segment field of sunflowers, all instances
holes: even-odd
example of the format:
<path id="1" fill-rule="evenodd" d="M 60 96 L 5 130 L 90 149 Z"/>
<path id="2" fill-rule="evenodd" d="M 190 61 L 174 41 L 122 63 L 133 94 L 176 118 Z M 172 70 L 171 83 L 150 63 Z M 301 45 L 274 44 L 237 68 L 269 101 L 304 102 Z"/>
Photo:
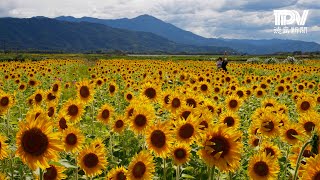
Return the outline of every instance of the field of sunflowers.
<path id="1" fill-rule="evenodd" d="M 122 59 L 89 61 L 75 60 L 51 59 L 34 62 L 0 62 L 0 179 L 38 179 L 42 180 L 71 179 L 146 180 L 154 179 L 169 180 L 195 179 L 200 180 L 229 179 L 304 179 L 320 179 L 319 135 L 320 131 L 320 60 L 309 60 L 301 64 L 264 64 L 228 63 L 228 72 L 217 70 L 214 61 L 172 61 L 150 60 L 126 60 Z"/>

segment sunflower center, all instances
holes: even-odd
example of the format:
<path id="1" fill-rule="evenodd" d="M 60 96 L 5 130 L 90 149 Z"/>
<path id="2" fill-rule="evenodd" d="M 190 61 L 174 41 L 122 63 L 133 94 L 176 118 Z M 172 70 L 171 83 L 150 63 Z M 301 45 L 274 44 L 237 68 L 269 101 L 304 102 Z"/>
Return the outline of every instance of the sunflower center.
<path id="1" fill-rule="evenodd" d="M 55 92 L 57 92 L 59 87 L 57 86 L 59 85 L 55 84 L 54 85 L 52 90 Z"/>
<path id="2" fill-rule="evenodd" d="M 301 104 L 301 109 L 305 111 L 309 109 L 311 105 L 310 104 L 308 101 L 303 101 Z"/>
<path id="3" fill-rule="evenodd" d="M 126 96 L 128 100 L 131 100 L 133 98 L 131 94 L 127 94 L 127 96 Z"/>
<path id="4" fill-rule="evenodd" d="M 270 154 L 272 156 L 276 155 L 275 154 L 274 150 L 272 148 L 268 147 L 266 149 L 265 147 L 265 152 L 268 154 L 266 155 Z"/>
<path id="5" fill-rule="evenodd" d="M 109 88 L 110 93 L 114 93 L 115 91 L 115 86 L 114 85 L 110 85 Z"/>
<path id="6" fill-rule="evenodd" d="M 146 171 L 146 165 L 142 162 L 140 161 L 138 162 L 134 165 L 133 170 L 132 172 L 134 177 L 137 178 L 142 178 L 144 174 Z"/>
<path id="7" fill-rule="evenodd" d="M 269 168 L 267 164 L 265 163 L 267 162 L 262 161 L 258 161 L 260 162 L 255 163 L 253 169 L 256 174 L 263 177 L 268 175 L 269 173 Z"/>
<path id="8" fill-rule="evenodd" d="M 210 112 L 214 112 L 214 108 L 212 106 L 208 105 L 207 107 Z"/>
<path id="9" fill-rule="evenodd" d="M 188 117 L 191 113 L 191 111 L 186 111 L 182 112 L 182 117 L 185 119 L 189 118 Z"/>
<path id="10" fill-rule="evenodd" d="M 36 94 L 35 98 L 36 102 L 41 102 L 42 100 L 42 95 L 40 94 Z"/>
<path id="11" fill-rule="evenodd" d="M 47 150 L 49 143 L 47 135 L 43 133 L 40 129 L 36 128 L 32 128 L 32 129 L 25 131 L 22 136 L 22 146 L 25 152 L 26 152 L 32 155 L 33 156 L 39 156 L 41 155 Z"/>
<path id="12" fill-rule="evenodd" d="M 194 99 L 190 98 L 189 97 L 186 101 L 188 105 L 193 106 L 191 107 L 196 108 L 196 101 Z"/>
<path id="13" fill-rule="evenodd" d="M 224 124 L 227 124 L 228 127 L 232 127 L 235 123 L 235 121 L 233 117 L 229 116 L 224 119 Z"/>
<path id="14" fill-rule="evenodd" d="M 230 145 L 228 141 L 225 137 L 219 136 L 217 136 L 212 138 L 208 141 L 212 142 L 213 145 L 209 145 L 213 150 L 210 154 L 210 155 L 215 156 L 216 154 L 221 152 L 221 157 L 223 158 L 230 150 Z"/>
<path id="15" fill-rule="evenodd" d="M 281 92 L 284 91 L 284 87 L 281 86 L 277 89 Z"/>
<path id="16" fill-rule="evenodd" d="M 215 89 L 214 87 L 214 90 L 217 94 L 220 90 L 220 88 L 216 87 Z"/>
<path id="17" fill-rule="evenodd" d="M 315 175 L 314 174 L 313 180 L 320 180 L 320 172 L 316 172 L 318 173 Z"/>
<path id="18" fill-rule="evenodd" d="M 106 110 L 103 110 L 102 114 L 101 114 L 103 119 L 108 119 L 109 117 L 109 113 L 110 115 L 109 110 L 105 109 Z"/>
<path id="19" fill-rule="evenodd" d="M 265 122 L 263 125 L 264 130 L 268 132 L 272 131 L 274 128 L 274 123 L 271 121 L 267 121 L 269 122 Z"/>
<path id="20" fill-rule="evenodd" d="M 155 98 L 156 94 L 156 90 L 155 89 L 150 87 L 151 88 L 147 88 L 145 91 L 145 95 L 150 99 L 151 99 Z"/>
<path id="21" fill-rule="evenodd" d="M 299 135 L 298 134 L 297 131 L 293 129 L 289 129 L 286 133 L 287 137 L 292 140 L 295 139 L 297 138 L 293 136 Z"/>
<path id="22" fill-rule="evenodd" d="M 262 83 L 261 88 L 266 89 L 267 87 L 264 83 L 263 85 Z"/>
<path id="23" fill-rule="evenodd" d="M 80 91 L 80 93 L 81 97 L 86 98 L 90 96 L 90 92 L 88 87 L 86 86 L 81 86 Z"/>
<path id="24" fill-rule="evenodd" d="M 255 139 L 253 142 L 254 147 L 255 146 L 258 146 L 259 144 L 259 139 Z"/>
<path id="25" fill-rule="evenodd" d="M 188 123 L 180 127 L 179 132 L 179 136 L 184 139 L 188 139 L 188 138 L 192 137 L 192 136 L 194 133 L 194 129 L 193 125 L 192 125 Z"/>
<path id="26" fill-rule="evenodd" d="M 245 94 L 241 91 L 238 91 L 237 94 L 239 97 L 243 97 L 244 95 Z"/>
<path id="27" fill-rule="evenodd" d="M 264 106 L 267 107 L 272 107 L 275 106 L 271 103 L 268 103 Z"/>
<path id="28" fill-rule="evenodd" d="M 118 177 L 115 179 L 120 180 L 126 180 L 127 179 L 125 174 L 123 173 L 125 172 L 120 171 L 122 172 L 117 173 L 116 177 Z"/>
<path id="29" fill-rule="evenodd" d="M 84 165 L 89 168 L 92 168 L 96 166 L 99 162 L 98 156 L 96 154 L 92 153 L 87 153 L 89 154 L 86 154 L 83 158 Z"/>
<path id="30" fill-rule="evenodd" d="M 207 91 L 208 90 L 208 86 L 206 84 L 202 84 L 204 85 L 201 85 L 201 90 L 203 91 Z"/>
<path id="31" fill-rule="evenodd" d="M 162 148 L 165 145 L 166 141 L 166 137 L 163 131 L 159 130 L 156 130 L 152 132 L 151 137 L 151 141 L 152 145 L 158 148 Z"/>
<path id="32" fill-rule="evenodd" d="M 317 102 L 320 103 L 320 96 L 318 97 L 317 98 Z"/>
<path id="33" fill-rule="evenodd" d="M 172 101 L 172 107 L 176 108 L 180 107 L 181 104 L 180 99 L 176 98 L 175 97 Z"/>
<path id="34" fill-rule="evenodd" d="M 312 152 L 309 150 L 304 150 L 303 155 L 303 157 L 308 158 L 312 156 Z"/>
<path id="35" fill-rule="evenodd" d="M 7 97 L 2 97 L 0 101 L 1 106 L 5 107 L 6 106 L 9 104 L 9 98 Z"/>
<path id="36" fill-rule="evenodd" d="M 229 106 L 232 108 L 236 108 L 238 105 L 238 104 L 237 100 L 232 100 L 229 102 Z"/>
<path id="37" fill-rule="evenodd" d="M 25 88 L 25 84 L 24 86 L 23 84 L 19 86 L 19 89 L 22 90 Z"/>
<path id="38" fill-rule="evenodd" d="M 67 135 L 66 138 L 66 143 L 69 145 L 75 145 L 77 142 L 77 136 L 73 133 L 71 133 Z"/>
<path id="39" fill-rule="evenodd" d="M 59 127 L 64 130 L 65 129 L 69 128 L 68 127 L 66 123 L 66 120 L 63 118 L 62 117 L 59 121 Z"/>
<path id="40" fill-rule="evenodd" d="M 46 171 L 43 176 L 44 178 L 44 180 L 55 180 L 57 178 L 58 174 L 57 170 L 54 166 L 50 166 L 50 167 L 46 169 Z"/>
<path id="41" fill-rule="evenodd" d="M 68 115 L 72 116 L 76 116 L 77 115 L 79 110 L 77 106 L 73 104 L 74 105 L 70 105 L 68 108 Z"/>
<path id="42" fill-rule="evenodd" d="M 131 117 L 133 114 L 134 109 L 132 107 L 128 112 L 128 117 Z"/>
<path id="43" fill-rule="evenodd" d="M 147 121 L 146 116 L 145 116 L 141 114 L 137 115 L 134 121 L 137 126 L 142 127 L 146 124 Z"/>
<path id="44" fill-rule="evenodd" d="M 53 116 L 54 112 L 54 108 L 52 107 L 51 106 L 48 110 L 48 116 L 51 117 Z"/>
<path id="45" fill-rule="evenodd" d="M 51 101 L 52 100 L 56 99 L 56 95 L 55 97 L 52 93 L 50 93 L 47 95 L 47 99 Z"/>
<path id="46" fill-rule="evenodd" d="M 121 120 L 117 120 L 115 124 L 116 128 L 122 128 L 124 124 L 125 123 Z"/>
<path id="47" fill-rule="evenodd" d="M 314 123 L 309 121 L 310 122 L 306 122 L 304 125 L 304 129 L 308 132 L 310 132 L 315 128 L 315 124 Z"/>
<path id="48" fill-rule="evenodd" d="M 29 80 L 29 84 L 32 86 L 33 86 L 37 83 L 35 81 L 31 80 L 30 82 Z"/>
<path id="49" fill-rule="evenodd" d="M 203 130 L 207 128 L 208 128 L 208 124 L 207 121 L 203 120 L 205 121 L 202 121 L 199 125 L 203 127 L 198 128 L 202 130 Z"/>
<path id="50" fill-rule="evenodd" d="M 174 156 L 178 159 L 184 159 L 185 158 L 187 154 L 185 149 L 181 148 L 177 148 L 174 152 Z"/>

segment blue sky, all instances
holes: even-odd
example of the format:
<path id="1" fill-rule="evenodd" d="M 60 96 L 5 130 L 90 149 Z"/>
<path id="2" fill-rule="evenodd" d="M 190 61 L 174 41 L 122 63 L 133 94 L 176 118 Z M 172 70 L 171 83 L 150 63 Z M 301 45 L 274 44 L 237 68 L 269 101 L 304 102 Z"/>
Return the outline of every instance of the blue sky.
<path id="1" fill-rule="evenodd" d="M 205 37 L 222 38 L 251 39 L 269 39 L 273 38 L 288 39 L 295 39 L 315 42 L 320 43 L 320 4 L 319 0 L 248 0 L 150 0 L 90 0 L 86 1 L 82 0 L 0 0 L 0 17 L 25 17 L 40 16 L 55 17 L 63 15 L 73 16 L 77 17 L 88 16 L 107 19 L 128 18 L 132 18 L 144 14 L 149 14 L 184 29 Z M 309 10 L 309 14 L 305 25 L 308 29 L 308 34 L 289 34 L 285 35 L 274 34 L 273 29 L 275 28 L 273 10 L 281 9 L 296 10 L 301 14 L 303 10 Z"/>

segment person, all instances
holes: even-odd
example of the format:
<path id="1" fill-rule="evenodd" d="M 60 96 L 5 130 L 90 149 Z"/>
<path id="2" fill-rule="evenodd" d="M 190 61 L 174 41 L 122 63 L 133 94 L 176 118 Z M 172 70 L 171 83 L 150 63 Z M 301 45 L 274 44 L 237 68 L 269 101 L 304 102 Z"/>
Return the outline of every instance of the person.
<path id="1" fill-rule="evenodd" d="M 217 69 L 219 70 L 222 66 L 222 59 L 223 58 L 219 57 L 217 62 L 216 63 Z"/>
<path id="2" fill-rule="evenodd" d="M 224 54 L 224 58 L 222 62 L 222 65 L 221 66 L 223 70 L 227 72 L 227 67 L 226 69 L 228 62 L 227 55 L 226 51 Z"/>

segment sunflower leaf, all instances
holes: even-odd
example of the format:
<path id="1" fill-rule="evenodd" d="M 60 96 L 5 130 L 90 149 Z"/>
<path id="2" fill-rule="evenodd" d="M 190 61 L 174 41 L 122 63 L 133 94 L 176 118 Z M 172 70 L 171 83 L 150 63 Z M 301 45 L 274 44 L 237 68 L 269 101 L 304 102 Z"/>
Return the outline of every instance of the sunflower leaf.
<path id="1" fill-rule="evenodd" d="M 182 174 L 181 177 L 183 178 L 190 179 L 194 179 L 196 178 L 192 176 L 187 174 Z"/>

